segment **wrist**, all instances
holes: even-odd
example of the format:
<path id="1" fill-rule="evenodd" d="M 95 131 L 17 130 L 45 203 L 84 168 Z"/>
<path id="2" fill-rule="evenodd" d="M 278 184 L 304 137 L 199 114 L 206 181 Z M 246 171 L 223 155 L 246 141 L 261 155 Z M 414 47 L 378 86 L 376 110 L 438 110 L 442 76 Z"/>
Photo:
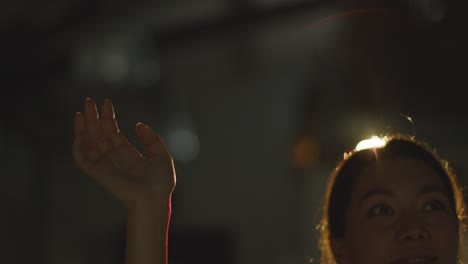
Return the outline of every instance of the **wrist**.
<path id="1" fill-rule="evenodd" d="M 150 199 L 140 200 L 135 202 L 131 205 L 127 206 L 128 213 L 130 214 L 134 214 L 155 215 L 153 214 L 162 215 L 160 214 L 166 215 L 170 214 L 171 208 L 171 197 L 170 195 L 167 197 L 154 199 Z"/>

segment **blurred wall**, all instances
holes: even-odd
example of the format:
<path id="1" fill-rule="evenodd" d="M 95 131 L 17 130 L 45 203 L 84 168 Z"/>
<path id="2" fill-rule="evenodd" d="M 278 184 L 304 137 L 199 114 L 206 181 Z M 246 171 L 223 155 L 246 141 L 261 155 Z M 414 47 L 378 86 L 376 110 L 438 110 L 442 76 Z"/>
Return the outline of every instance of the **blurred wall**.
<path id="1" fill-rule="evenodd" d="M 260 1 L 138 2 L 133 3 L 97 1 L 65 2 L 47 1 L 40 5 L 25 2 L 25 6 L 11 4 L 3 9 L 3 96 L 0 144 L 3 150 L 4 183 L 3 188 L 5 238 L 2 244 L 8 263 L 122 263 L 126 215 L 122 206 L 74 167 L 70 153 L 73 113 L 81 110 L 84 98 L 91 97 L 100 102 L 107 97 L 114 101 L 121 130 L 137 145 L 133 126 L 139 121 L 147 122 L 163 135 L 175 159 L 178 176 L 170 238 L 170 263 L 303 263 L 319 257 L 316 231 L 326 178 L 336 162 L 361 139 L 371 135 L 397 131 L 412 133 L 436 146 L 441 155 L 452 161 L 464 183 L 466 162 L 464 158 L 465 104 L 467 37 L 464 33 L 463 5 L 454 1 Z"/>

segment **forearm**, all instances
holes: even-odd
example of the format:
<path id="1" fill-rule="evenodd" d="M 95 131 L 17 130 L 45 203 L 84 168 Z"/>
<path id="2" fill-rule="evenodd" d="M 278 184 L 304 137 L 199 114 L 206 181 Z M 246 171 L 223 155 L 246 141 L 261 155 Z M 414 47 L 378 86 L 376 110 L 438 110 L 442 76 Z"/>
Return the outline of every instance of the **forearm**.
<path id="1" fill-rule="evenodd" d="M 125 264 L 167 264 L 167 244 L 168 230 L 171 211 L 169 199 L 164 206 L 142 206 L 128 211 L 126 249 Z"/>

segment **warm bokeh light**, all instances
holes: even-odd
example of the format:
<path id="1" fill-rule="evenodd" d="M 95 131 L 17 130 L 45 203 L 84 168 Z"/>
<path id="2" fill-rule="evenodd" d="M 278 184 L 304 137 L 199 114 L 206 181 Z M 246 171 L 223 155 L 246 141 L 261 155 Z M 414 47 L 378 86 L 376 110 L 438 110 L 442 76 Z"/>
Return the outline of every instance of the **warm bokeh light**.
<path id="1" fill-rule="evenodd" d="M 303 135 L 298 137 L 292 147 L 292 161 L 295 168 L 302 170 L 307 170 L 311 168 L 318 163 L 319 159 L 319 145 L 317 139 L 307 135 Z"/>

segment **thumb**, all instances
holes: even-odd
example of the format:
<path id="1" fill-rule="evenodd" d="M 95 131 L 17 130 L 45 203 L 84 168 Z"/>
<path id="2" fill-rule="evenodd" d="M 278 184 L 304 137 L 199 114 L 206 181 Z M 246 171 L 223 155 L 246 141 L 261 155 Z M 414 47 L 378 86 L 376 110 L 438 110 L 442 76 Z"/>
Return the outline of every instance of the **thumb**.
<path id="1" fill-rule="evenodd" d="M 136 124 L 136 133 L 139 140 L 146 150 L 148 158 L 156 157 L 167 158 L 171 158 L 170 154 L 161 137 L 161 136 L 148 126 L 140 122 Z"/>

